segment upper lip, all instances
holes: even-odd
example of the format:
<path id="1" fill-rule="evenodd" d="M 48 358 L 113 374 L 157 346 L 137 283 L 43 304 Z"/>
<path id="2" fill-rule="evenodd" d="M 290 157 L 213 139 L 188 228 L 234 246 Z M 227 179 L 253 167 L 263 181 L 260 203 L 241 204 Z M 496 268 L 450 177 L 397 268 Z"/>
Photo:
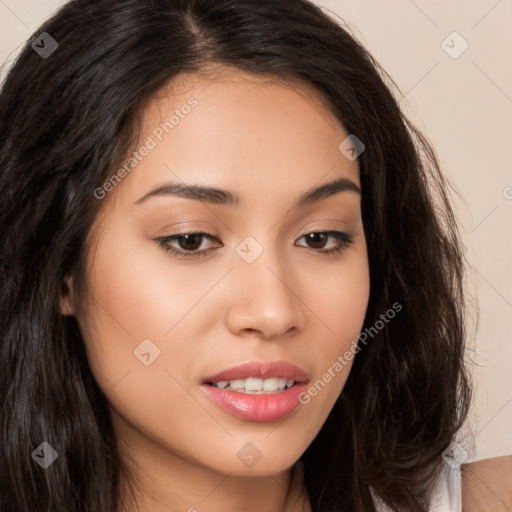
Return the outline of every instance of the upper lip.
<path id="1" fill-rule="evenodd" d="M 296 365 L 287 361 L 275 361 L 273 362 L 250 362 L 234 367 L 229 368 L 204 379 L 202 383 L 216 383 L 220 381 L 226 381 L 251 378 L 251 377 L 264 379 L 273 378 L 280 378 L 292 379 L 298 382 L 308 382 L 309 378 L 308 374 Z"/>

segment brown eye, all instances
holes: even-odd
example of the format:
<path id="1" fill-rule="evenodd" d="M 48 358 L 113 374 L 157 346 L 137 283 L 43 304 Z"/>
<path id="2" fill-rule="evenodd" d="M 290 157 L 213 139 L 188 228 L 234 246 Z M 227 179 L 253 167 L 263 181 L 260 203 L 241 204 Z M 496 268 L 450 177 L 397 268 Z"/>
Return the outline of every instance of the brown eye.
<path id="1" fill-rule="evenodd" d="M 187 234 L 179 236 L 176 240 L 180 249 L 190 251 L 194 251 L 198 249 L 201 245 L 204 235 L 199 233 L 194 233 L 192 234 Z"/>
<path id="2" fill-rule="evenodd" d="M 179 233 L 165 237 L 160 238 L 155 240 L 165 251 L 183 259 L 199 258 L 203 256 L 213 248 L 212 246 L 200 249 L 202 247 L 204 240 L 218 240 L 218 236 L 207 233 L 201 232 L 192 232 L 188 233 Z M 219 240 L 215 247 L 221 247 L 222 243 Z"/>
<path id="3" fill-rule="evenodd" d="M 313 249 L 317 249 L 317 252 L 324 255 L 335 255 L 336 253 L 340 253 L 349 246 L 354 243 L 354 236 L 345 232 L 335 231 L 328 231 L 324 232 L 311 232 L 300 238 L 306 239 L 307 247 Z M 331 247 L 325 248 L 327 243 L 330 238 L 334 239 L 337 243 Z"/>
<path id="4" fill-rule="evenodd" d="M 329 237 L 326 233 L 314 232 L 316 233 L 311 233 L 304 236 L 307 240 L 309 245 L 313 248 L 322 249 Z"/>

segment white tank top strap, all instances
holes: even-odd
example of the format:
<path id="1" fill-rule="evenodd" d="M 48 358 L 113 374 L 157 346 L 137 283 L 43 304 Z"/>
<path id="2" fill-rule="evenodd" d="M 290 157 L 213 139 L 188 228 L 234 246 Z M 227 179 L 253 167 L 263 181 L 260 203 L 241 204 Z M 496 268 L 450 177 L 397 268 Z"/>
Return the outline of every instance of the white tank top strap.
<path id="1" fill-rule="evenodd" d="M 461 488 L 462 484 L 461 479 L 461 467 L 458 465 L 453 467 L 446 463 L 444 469 L 441 474 L 434 492 L 430 509 L 430 512 L 462 512 L 462 499 Z"/>

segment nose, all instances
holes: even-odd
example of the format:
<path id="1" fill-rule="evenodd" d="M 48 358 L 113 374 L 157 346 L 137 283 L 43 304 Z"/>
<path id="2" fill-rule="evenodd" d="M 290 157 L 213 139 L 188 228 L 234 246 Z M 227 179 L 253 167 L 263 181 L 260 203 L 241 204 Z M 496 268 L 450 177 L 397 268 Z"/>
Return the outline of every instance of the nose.
<path id="1" fill-rule="evenodd" d="M 278 251 L 266 248 L 260 256 L 252 263 L 248 263 L 238 256 L 231 277 L 229 300 L 229 306 L 226 320 L 229 331 L 237 335 L 257 335 L 265 339 L 275 338 L 289 335 L 293 331 L 300 331 L 304 328 L 305 316 L 305 306 L 300 294 L 300 285 L 297 272 L 290 264 L 286 265 Z"/>

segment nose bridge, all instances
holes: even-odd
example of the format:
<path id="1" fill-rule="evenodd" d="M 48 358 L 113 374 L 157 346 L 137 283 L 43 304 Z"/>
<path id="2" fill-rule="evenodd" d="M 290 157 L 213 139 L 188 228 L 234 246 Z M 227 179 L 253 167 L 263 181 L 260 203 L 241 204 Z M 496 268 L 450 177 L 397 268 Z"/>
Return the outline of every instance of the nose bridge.
<path id="1" fill-rule="evenodd" d="M 246 238 L 237 246 L 236 251 L 240 258 L 236 265 L 236 270 L 241 280 L 250 285 L 249 293 L 254 296 L 264 294 L 269 305 L 273 302 L 278 302 L 284 300 L 289 302 L 290 289 L 285 280 L 290 280 L 290 276 L 293 270 L 289 265 L 286 272 L 284 256 L 280 251 L 272 236 L 268 234 L 264 236 L 259 236 L 260 240 L 264 239 L 261 243 L 252 236 Z"/>

